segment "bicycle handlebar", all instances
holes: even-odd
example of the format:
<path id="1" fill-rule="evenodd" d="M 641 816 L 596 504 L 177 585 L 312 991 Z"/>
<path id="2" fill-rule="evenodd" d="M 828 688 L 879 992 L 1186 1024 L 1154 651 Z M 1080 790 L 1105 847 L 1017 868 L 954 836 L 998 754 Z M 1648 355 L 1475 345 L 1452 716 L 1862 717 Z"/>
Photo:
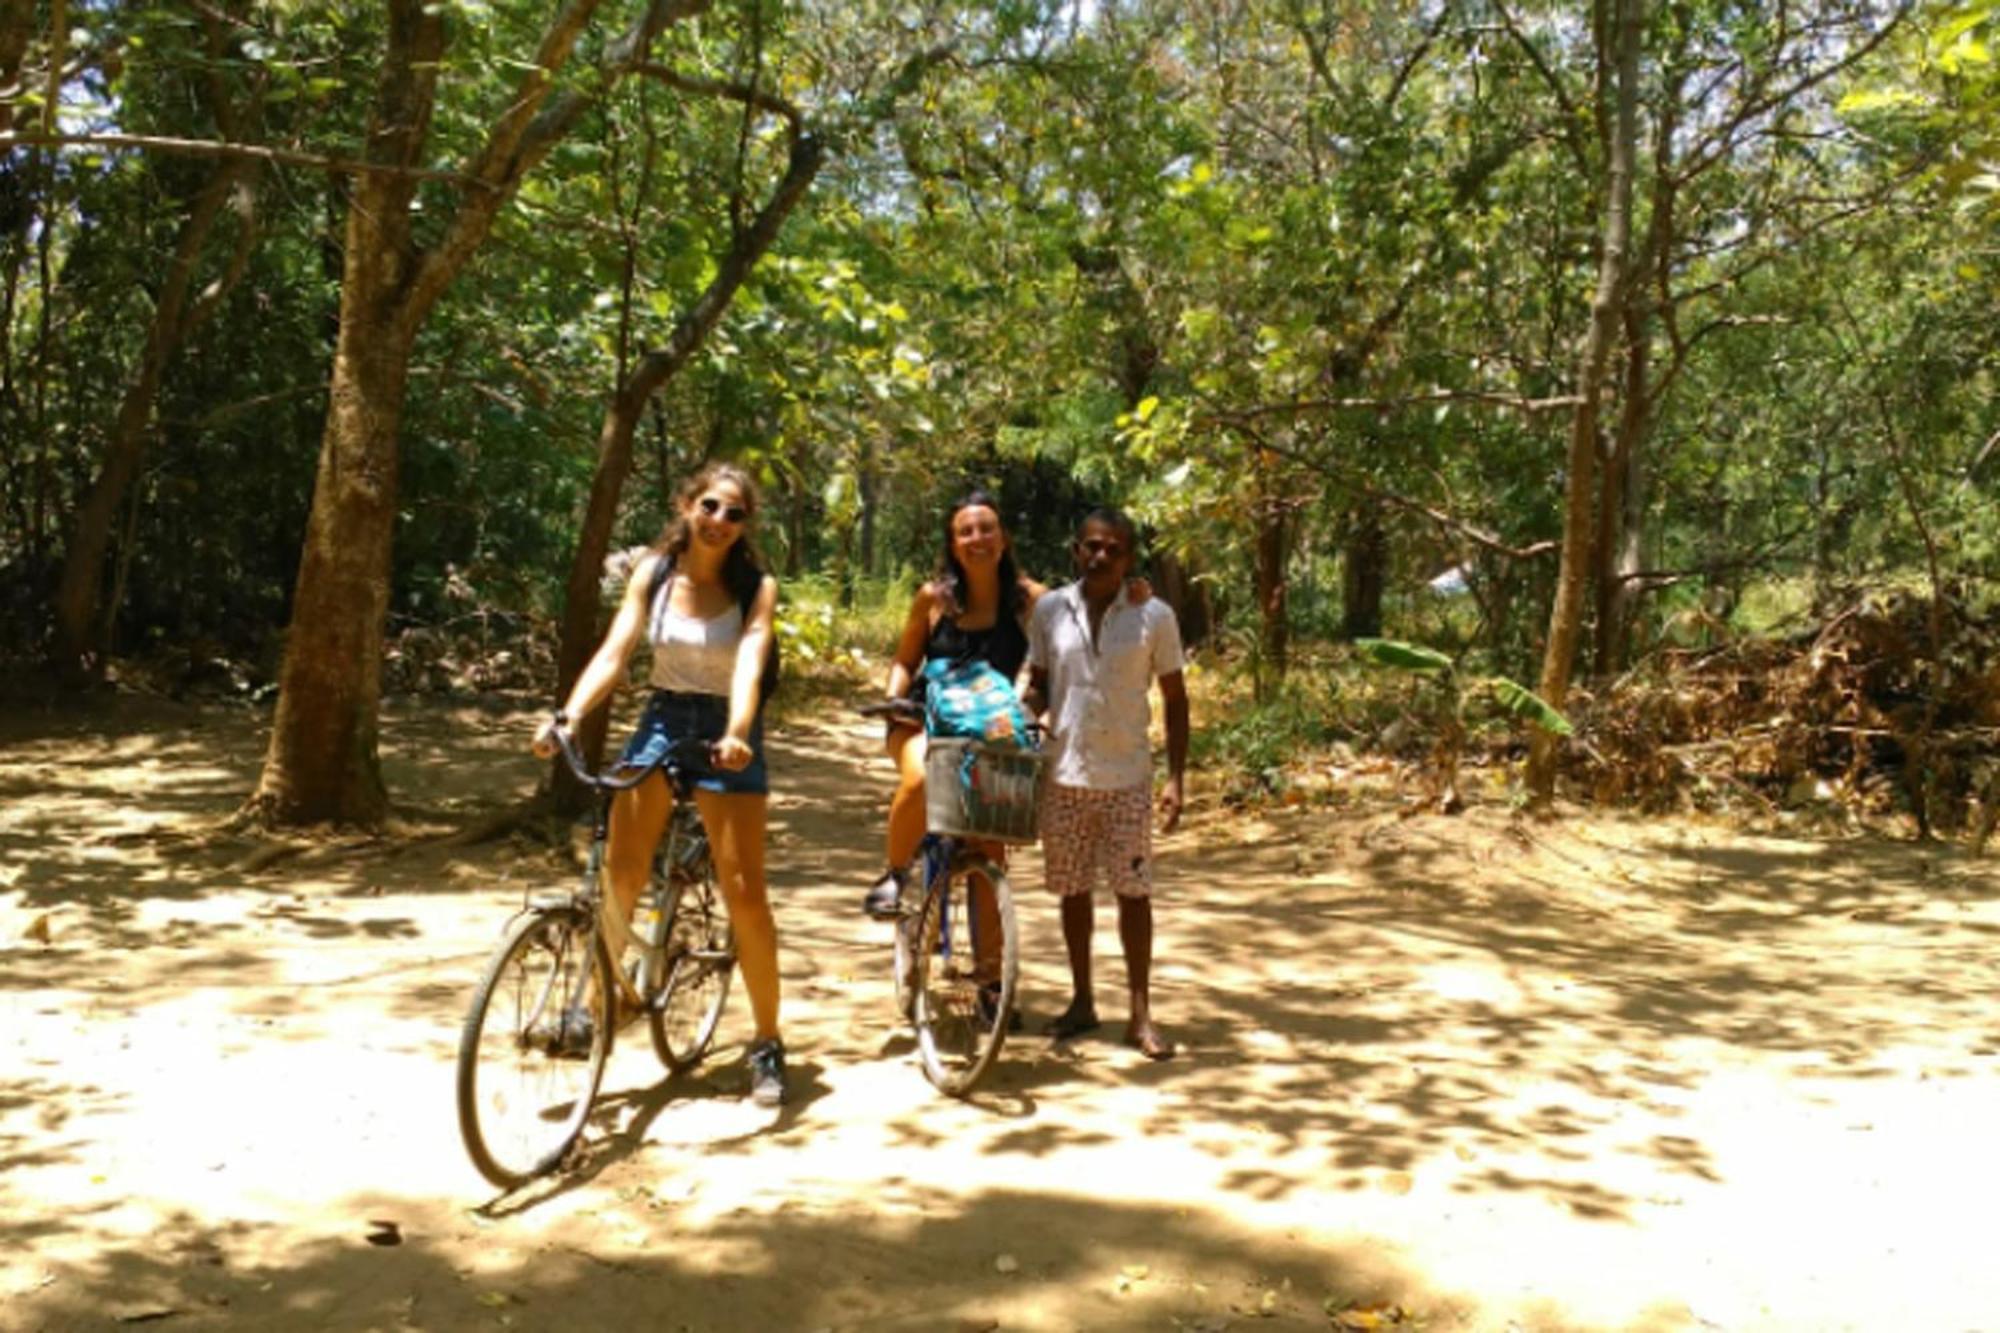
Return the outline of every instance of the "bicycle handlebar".
<path id="1" fill-rule="evenodd" d="M 580 783 L 599 790 L 620 791 L 635 787 L 658 769 L 665 769 L 671 781 L 688 770 L 706 771 L 712 767 L 712 743 L 691 737 L 675 740 L 657 761 L 644 765 L 620 765 L 603 773 L 592 773 L 575 746 L 573 737 L 567 728 L 555 725 L 549 730 L 563 757 Z M 611 776 L 612 771 L 629 769 L 629 776 Z"/>
<path id="2" fill-rule="evenodd" d="M 864 716 L 885 718 L 922 725 L 924 721 L 924 709 L 913 700 L 906 698 L 890 698 L 875 703 L 860 705 L 858 711 Z"/>
<path id="3" fill-rule="evenodd" d="M 911 699 L 898 697 L 886 699 L 878 702 L 859 705 L 857 710 L 862 716 L 887 718 L 893 721 L 905 722 L 923 728 L 928 728 L 924 707 Z M 1027 725 L 1027 736 L 1038 745 L 1046 733 L 1046 728 L 1039 722 L 1030 720 Z"/>

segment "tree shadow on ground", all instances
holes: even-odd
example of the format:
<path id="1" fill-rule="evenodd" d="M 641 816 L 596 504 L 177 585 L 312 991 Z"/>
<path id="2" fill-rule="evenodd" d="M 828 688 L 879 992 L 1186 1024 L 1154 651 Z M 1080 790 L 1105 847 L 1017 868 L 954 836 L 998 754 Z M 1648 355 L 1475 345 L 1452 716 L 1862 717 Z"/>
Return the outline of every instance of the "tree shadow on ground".
<path id="1" fill-rule="evenodd" d="M 1725 847 L 1605 819 L 1523 834 L 1496 811 L 1446 819 L 1297 821 L 1261 832 L 1210 818 L 1164 846 L 1159 860 L 1157 1005 L 1182 1057 L 1153 1065 L 1118 1047 L 1123 976 L 1108 906 L 1098 914 L 1100 1036 L 1057 1048 L 1032 1032 L 1010 1042 L 977 1105 L 946 1103 L 924 1085 L 888 1003 L 889 939 L 854 909 L 877 865 L 889 774 L 870 739 L 773 735 L 772 876 L 789 1012 L 810 1014 L 813 1046 L 794 1057 L 826 1089 L 851 1069 L 896 1060 L 909 1097 L 868 1127 L 886 1144 L 1062 1168 L 1140 1138 L 1180 1146 L 1222 1191 L 1262 1205 L 1441 1181 L 1449 1195 L 1540 1201 L 1595 1223 L 1631 1225 L 1649 1193 L 1687 1185 L 1730 1186 L 1730 1160 L 1682 1123 L 1722 1062 L 1755 1059 L 1806 1079 L 1893 1078 L 1907 1049 L 1939 1052 L 1927 1073 L 1963 1073 L 1950 1054 L 2000 1040 L 1984 1010 L 1996 977 L 1994 884 L 1951 855 L 1895 844 L 1732 838 Z M 0 805 L 0 906 L 63 914 L 54 944 L 0 947 L 0 995 L 82 992 L 129 1011 L 211 990 L 257 1042 L 332 1041 L 363 1029 L 375 1050 L 417 1052 L 440 1069 L 485 949 L 527 890 L 570 882 L 561 856 L 512 846 L 410 852 L 379 880 L 369 864 L 279 868 L 253 883 L 216 861 L 103 842 L 91 820 L 124 798 L 134 821 L 219 800 L 204 772 L 179 789 L 171 764 L 143 791 L 82 765 L 72 788 L 55 746 L 0 756 L 0 783 L 55 782 L 62 820 L 28 829 Z M 708 1258 L 584 1257 L 509 1314 L 553 1327 L 590 1276 L 644 1275 L 677 1290 L 712 1263 L 748 1288 L 781 1244 L 842 1250 L 825 1219 L 723 1220 Z M 227 1316 L 279 1321 L 278 1292 L 300 1319 L 387 1320 L 361 1275 L 426 1249 L 348 1250 L 330 1245 L 281 1261 L 260 1258 L 273 1292 L 231 1290 Z M 484 784 L 498 804 L 531 787 L 537 769 L 505 718 L 432 719 L 396 744 L 410 772 Z M 974 1223 L 1042 1231 L 1006 1198 L 1039 1198 L 1119 1237 L 1134 1217 L 1178 1235 L 1184 1218 L 1024 1194 L 938 1201 L 938 1216 L 860 1224 L 885 1253 L 915 1237 L 969 1246 Z M 587 1184 L 613 1184 L 666 1107 L 737 1090 L 724 1072 L 704 1091 L 612 1088 Z M 1031 851 L 1012 870 L 1034 995 L 1062 990 L 1061 939 Z M 782 1123 L 698 1146 L 721 1157 L 812 1147 L 827 1100 L 809 1097 Z M 107 764 L 170 756 L 191 766 L 213 760 L 204 737 L 77 733 Z M 0 1102 L 0 1155 L 87 1152 L 70 1128 L 30 1131 L 25 1107 Z M 853 1318 L 812 1294 L 805 1311 L 714 1324 L 809 1327 L 868 1318 L 933 1327 L 887 1298 Z M 1185 1256 L 1230 1265 L 1259 1252 L 1199 1222 Z M 105 1277 L 177 1277 L 179 1266 L 134 1252 L 107 1255 Z M 434 1253 L 431 1277 L 454 1302 L 470 1287 Z M 44 1100 L 82 1106 L 96 1090 L 52 1083 Z M 248 783 L 255 750 L 240 737 L 223 748 Z M 886 1292 L 919 1290 L 884 1271 L 861 1285 Z M 58 1293 L 51 1318 L 84 1317 Z M 1063 1281 L 1083 1271 L 1048 1259 Z"/>
<path id="2" fill-rule="evenodd" d="M 1535 1192 L 1588 1218 L 1627 1219 L 1633 1199 L 1587 1177 L 1608 1138 L 1676 1115 L 1722 1055 L 1751 1051 L 1791 1059 L 1802 1072 L 1859 1079 L 1887 1075 L 1882 1053 L 1913 1043 L 1960 1045 L 1997 980 L 1983 937 L 1937 907 L 1930 852 L 1886 844 L 1773 843 L 1719 850 L 1637 839 L 1611 853 L 1544 834 L 1527 842 L 1440 819 L 1381 824 L 1329 853 L 1303 833 L 1280 842 L 1161 856 L 1162 960 L 1193 959 L 1179 983 L 1155 982 L 1167 1017 L 1187 1046 L 1188 1078 L 1164 1079 L 1143 1130 L 1170 1135 L 1185 1121 L 1216 1118 L 1296 1152 L 1299 1170 L 1240 1172 L 1233 1184 L 1261 1198 L 1280 1198 L 1329 1172 L 1344 1190 L 1426 1163 L 1497 1154 L 1546 1163 L 1546 1170 L 1458 1170 L 1456 1189 Z M 1655 1132 L 1622 1147 L 1664 1172 L 1720 1180 L 1708 1148 L 1683 1136 Z M 1869 946 L 1865 970 L 1843 943 Z M 1604 875 L 1619 877 L 1616 895 L 1597 891 Z M 1014 1139 L 1006 1149 L 1035 1151 L 1036 1139 Z"/>
<path id="3" fill-rule="evenodd" d="M 352 1233 L 281 1248 L 273 1229 L 249 1223 L 210 1225 L 181 1214 L 144 1241 L 103 1249 L 83 1263 L 49 1265 L 38 1288 L 17 1299 L 10 1315 L 39 1330 L 92 1329 L 152 1317 L 180 1327 L 488 1327 L 563 1330 L 628 1324 L 680 1329 L 849 1329 L 1222 1327 L 1245 1318 L 1267 1329 L 1325 1329 L 1327 1301 L 1395 1300 L 1430 1315 L 1429 1327 L 1457 1327 L 1452 1296 L 1431 1291 L 1380 1253 L 1360 1244 L 1334 1249 L 1301 1245 L 1160 1206 L 1108 1203 L 1077 1195 L 1020 1191 L 929 1197 L 903 1212 L 873 1214 L 782 1205 L 774 1212 L 736 1211 L 700 1226 L 681 1220 L 673 1204 L 655 1198 L 647 1234 L 588 1247 L 554 1243 L 457 1213 L 391 1211 L 396 1245 L 370 1245 L 371 1218 L 392 1205 L 355 1201 Z M 0 1228 L 0 1246 L 22 1239 L 10 1226 Z"/>

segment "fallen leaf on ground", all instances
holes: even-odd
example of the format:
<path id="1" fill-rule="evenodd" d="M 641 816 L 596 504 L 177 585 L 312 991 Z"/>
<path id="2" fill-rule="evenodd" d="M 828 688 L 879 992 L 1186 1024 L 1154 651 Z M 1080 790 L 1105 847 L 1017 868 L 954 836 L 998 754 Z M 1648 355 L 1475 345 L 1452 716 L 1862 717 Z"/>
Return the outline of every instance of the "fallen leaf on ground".
<path id="1" fill-rule="evenodd" d="M 46 912 L 34 918 L 23 932 L 22 939 L 46 945 L 51 941 L 50 917 Z"/>
<path id="2" fill-rule="evenodd" d="M 1383 1178 L 1383 1187 L 1386 1191 L 1396 1195 L 1408 1195 L 1413 1187 L 1413 1178 L 1408 1172 L 1390 1172 Z"/>
<path id="3" fill-rule="evenodd" d="M 500 1291 L 487 1291 L 478 1294 L 476 1300 L 482 1305 L 495 1309 L 501 1309 L 518 1302 L 518 1298 L 508 1293 Z"/>
<path id="4" fill-rule="evenodd" d="M 369 1244 L 380 1247 L 398 1246 L 403 1242 L 399 1224 L 392 1220 L 380 1219 L 369 1219 L 370 1230 L 365 1238 Z"/>
<path id="5" fill-rule="evenodd" d="M 1398 1327 L 1409 1322 L 1410 1311 L 1401 1305 L 1390 1303 L 1345 1303 L 1330 1297 L 1325 1305 L 1334 1328 L 1349 1333 Z"/>
<path id="6" fill-rule="evenodd" d="M 137 1310 L 118 1316 L 119 1324 L 135 1324 L 159 1321 L 176 1317 L 180 1312 L 177 1308 L 161 1306 Z"/>
<path id="7" fill-rule="evenodd" d="M 1001 1274 L 1012 1274 L 1018 1271 L 1020 1266 L 1016 1257 L 1010 1254 L 1001 1254 L 994 1260 L 994 1269 Z"/>

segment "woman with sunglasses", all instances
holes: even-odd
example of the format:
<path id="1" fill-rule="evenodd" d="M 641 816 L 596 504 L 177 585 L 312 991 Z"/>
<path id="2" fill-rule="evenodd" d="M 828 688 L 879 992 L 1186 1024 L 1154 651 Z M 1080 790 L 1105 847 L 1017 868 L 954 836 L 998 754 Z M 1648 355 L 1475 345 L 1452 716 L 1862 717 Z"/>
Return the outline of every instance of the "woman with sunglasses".
<path id="1" fill-rule="evenodd" d="M 750 475 L 730 463 L 710 463 L 681 486 L 674 500 L 675 515 L 655 546 L 638 560 L 605 639 L 574 685 L 564 706 L 538 727 L 532 748 L 544 758 L 554 753 L 553 732 L 601 706 L 624 677 L 629 656 L 643 637 L 652 648 L 651 696 L 621 761 L 639 766 L 655 760 L 675 741 L 695 736 L 712 743 L 713 770 L 696 782 L 696 798 L 732 921 L 757 1035 L 748 1053 L 752 1098 L 762 1105 L 780 1104 L 785 1092 L 784 1052 L 779 1030 L 779 988 L 775 930 L 767 895 L 765 864 L 768 782 L 762 744 L 761 713 L 777 589 L 752 547 L 747 530 L 758 501 Z M 650 873 L 653 855 L 671 812 L 673 793 L 657 771 L 613 802 L 606 857 L 612 902 L 626 920 Z"/>

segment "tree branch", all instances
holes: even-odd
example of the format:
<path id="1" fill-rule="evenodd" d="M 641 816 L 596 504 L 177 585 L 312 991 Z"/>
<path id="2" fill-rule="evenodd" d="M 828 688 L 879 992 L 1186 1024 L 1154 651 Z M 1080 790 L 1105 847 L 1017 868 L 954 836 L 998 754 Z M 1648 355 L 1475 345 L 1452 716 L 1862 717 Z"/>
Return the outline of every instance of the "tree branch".
<path id="1" fill-rule="evenodd" d="M 246 158 L 277 165 L 298 167 L 337 175 L 360 176 L 371 175 L 442 181 L 473 189 L 490 188 L 483 182 L 457 172 L 366 161 L 256 144 L 123 133 L 44 134 L 25 132 L 0 132 L 0 152 L 15 148 L 48 148 L 94 150 L 130 149 L 179 155 Z"/>
<path id="2" fill-rule="evenodd" d="M 1239 425 L 1270 416 L 1296 416 L 1325 411 L 1368 411 L 1387 413 L 1424 406 L 1453 403 L 1475 403 L 1532 414 L 1574 408 L 1583 400 L 1574 394 L 1543 398 L 1530 398 L 1494 392 L 1470 391 L 1439 391 L 1433 393 L 1384 398 L 1376 397 L 1355 397 L 1303 399 L 1290 402 L 1265 404 L 1239 409 L 1206 413 L 1197 419 L 1214 424 Z"/>
<path id="3" fill-rule="evenodd" d="M 659 81 L 680 91 L 694 95 L 732 100 L 781 117 L 791 125 L 795 133 L 803 133 L 803 114 L 794 104 L 782 97 L 760 88 L 685 73 L 657 63 L 645 62 L 633 66 L 633 72 Z"/>

